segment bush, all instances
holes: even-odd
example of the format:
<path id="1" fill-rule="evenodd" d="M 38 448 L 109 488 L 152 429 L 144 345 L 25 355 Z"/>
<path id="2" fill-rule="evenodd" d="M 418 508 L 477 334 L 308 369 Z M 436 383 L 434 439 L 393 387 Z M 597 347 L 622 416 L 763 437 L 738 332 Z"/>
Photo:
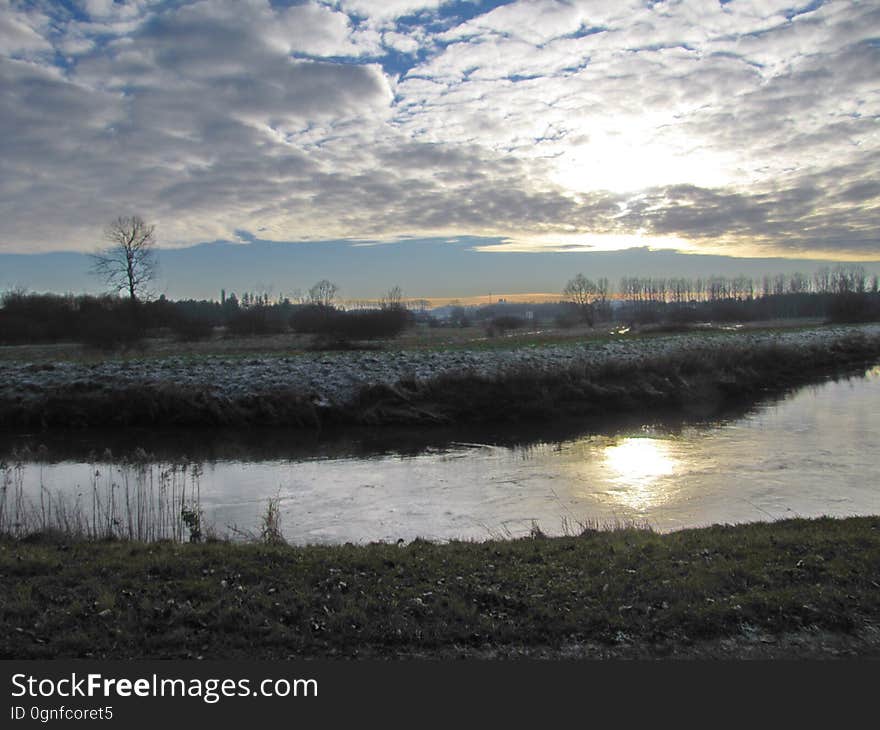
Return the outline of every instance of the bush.
<path id="1" fill-rule="evenodd" d="M 661 319 L 660 312 L 655 308 L 638 307 L 631 315 L 629 319 L 632 323 L 641 325 L 648 324 L 657 324 Z"/>
<path id="2" fill-rule="evenodd" d="M 828 310 L 829 319 L 834 322 L 862 322 L 880 319 L 880 298 L 865 293 L 848 292 L 835 295 L 830 304 Z"/>
<path id="3" fill-rule="evenodd" d="M 130 311 L 126 312 L 119 309 L 97 309 L 81 320 L 80 325 L 79 338 L 87 346 L 103 350 L 111 350 L 132 347 L 143 339 L 144 332 L 134 313 Z"/>
<path id="4" fill-rule="evenodd" d="M 34 342 L 41 342 L 51 340 L 48 327 L 46 323 L 32 320 L 25 316 L 12 312 L 0 311 L 0 344 L 22 344 Z"/>
<path id="5" fill-rule="evenodd" d="M 173 319 L 170 325 L 172 331 L 179 340 L 186 341 L 194 341 L 207 339 L 213 334 L 213 327 L 210 321 L 204 319 L 182 315 L 180 317 Z"/>
<path id="6" fill-rule="evenodd" d="M 47 294 L 28 294 L 20 292 L 8 292 L 2 296 L 2 309 L 0 309 L 0 342 L 7 344 L 18 344 L 67 340 L 71 339 L 76 327 L 77 314 L 75 310 L 75 301 L 72 297 Z"/>
<path id="7" fill-rule="evenodd" d="M 519 317 L 508 315 L 504 315 L 495 317 L 491 320 L 487 328 L 487 332 L 491 337 L 496 333 L 502 334 L 510 330 L 522 328 L 525 324 L 525 320 Z"/>
<path id="8" fill-rule="evenodd" d="M 710 303 L 709 312 L 710 319 L 720 322 L 728 322 L 747 321 L 752 319 L 745 303 L 740 301 L 732 300 L 723 300 Z"/>
<path id="9" fill-rule="evenodd" d="M 227 324 L 228 329 L 232 334 L 245 336 L 250 335 L 265 335 L 278 334 L 284 332 L 287 324 L 277 310 L 263 305 L 259 305 L 240 310 L 230 317 Z"/>
<path id="10" fill-rule="evenodd" d="M 471 326 L 471 318 L 464 307 L 460 306 L 455 306 L 450 311 L 448 319 L 449 324 L 454 327 L 466 328 Z"/>
<path id="11" fill-rule="evenodd" d="M 701 314 L 699 310 L 693 307 L 687 306 L 683 307 L 675 306 L 670 309 L 667 315 L 667 321 L 676 324 L 691 324 L 701 321 Z"/>
<path id="12" fill-rule="evenodd" d="M 579 324 L 581 320 L 577 313 L 573 311 L 566 311 L 557 315 L 554 319 L 555 326 L 564 329 L 570 329 Z"/>
<path id="13" fill-rule="evenodd" d="M 394 337 L 403 332 L 410 322 L 410 313 L 404 309 L 379 310 L 339 313 L 344 315 L 334 323 L 336 334 L 349 339 L 360 340 L 368 340 Z"/>
<path id="14" fill-rule="evenodd" d="M 327 332 L 330 326 L 330 320 L 339 314 L 335 308 L 316 304 L 297 306 L 290 318 L 290 326 L 296 332 L 304 334 L 319 334 Z"/>
<path id="15" fill-rule="evenodd" d="M 400 308 L 346 312 L 322 305 L 308 305 L 298 308 L 291 318 L 291 325 L 296 332 L 316 335 L 339 340 L 369 340 L 396 337 L 411 323 L 412 315 L 408 310 Z"/>

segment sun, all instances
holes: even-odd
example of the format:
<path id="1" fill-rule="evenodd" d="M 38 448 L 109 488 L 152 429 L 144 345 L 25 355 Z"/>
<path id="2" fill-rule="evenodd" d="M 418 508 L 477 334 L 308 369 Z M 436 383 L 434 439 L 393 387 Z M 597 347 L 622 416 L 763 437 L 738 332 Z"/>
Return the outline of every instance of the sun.
<path id="1" fill-rule="evenodd" d="M 734 183 L 741 161 L 728 151 L 723 151 L 712 145 L 683 135 L 682 131 L 673 127 L 645 128 L 645 119 L 632 122 L 621 121 L 619 127 L 588 131 L 584 136 L 586 141 L 566 147 L 557 158 L 552 180 L 575 194 L 601 190 L 623 194 L 669 185 L 687 184 L 705 188 L 723 187 Z"/>

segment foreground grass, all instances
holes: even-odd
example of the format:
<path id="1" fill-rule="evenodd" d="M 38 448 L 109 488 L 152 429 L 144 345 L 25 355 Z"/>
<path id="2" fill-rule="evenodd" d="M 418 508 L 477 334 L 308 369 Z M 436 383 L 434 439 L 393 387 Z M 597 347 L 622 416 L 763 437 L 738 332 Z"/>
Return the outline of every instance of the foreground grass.
<path id="1" fill-rule="evenodd" d="M 880 516 L 866 518 L 803 520 L 690 530 L 663 535 L 641 530 L 589 531 L 581 536 L 472 543 L 304 547 L 282 545 L 95 543 L 37 539 L 0 542 L 0 657 L 5 658 L 277 658 L 343 656 L 755 656 L 825 656 L 839 651 L 880 657 Z"/>

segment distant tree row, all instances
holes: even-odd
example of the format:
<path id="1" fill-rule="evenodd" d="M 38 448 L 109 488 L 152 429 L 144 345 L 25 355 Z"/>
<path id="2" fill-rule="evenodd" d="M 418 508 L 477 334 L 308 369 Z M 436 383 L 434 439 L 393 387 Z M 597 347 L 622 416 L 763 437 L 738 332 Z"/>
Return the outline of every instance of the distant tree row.
<path id="1" fill-rule="evenodd" d="M 163 330 L 182 340 L 206 339 L 219 332 L 239 336 L 284 334 L 289 332 L 315 335 L 326 343 L 394 337 L 413 322 L 415 315 L 394 297 L 372 307 L 347 311 L 331 304 L 326 287 L 318 300 L 295 303 L 286 298 L 273 303 L 262 297 L 243 296 L 240 304 L 233 293 L 219 301 L 191 300 L 171 301 L 163 296 L 145 301 L 115 296 L 33 294 L 18 290 L 7 292 L 0 299 L 0 344 L 72 341 L 103 348 L 132 345 L 150 334 L 160 334 Z"/>
<path id="2" fill-rule="evenodd" d="M 712 276 L 701 278 L 675 278 L 621 277 L 619 290 L 621 299 L 634 302 L 654 302 L 682 304 L 692 302 L 708 302 L 726 300 L 740 301 L 754 298 L 808 293 L 823 294 L 865 293 L 878 291 L 878 275 L 869 276 L 863 266 L 849 265 L 839 265 L 833 268 L 822 267 L 810 277 L 799 272 L 762 277 L 759 281 L 743 275 L 734 277 Z"/>
<path id="3" fill-rule="evenodd" d="M 563 290 L 563 296 L 579 320 L 592 325 L 595 319 L 608 319 L 612 315 L 610 303 L 615 303 L 617 317 L 639 321 L 657 321 L 664 318 L 682 321 L 705 319 L 753 319 L 777 317 L 829 317 L 836 320 L 866 320 L 880 317 L 880 299 L 877 274 L 869 275 L 861 265 L 842 265 L 822 267 L 810 277 L 800 273 L 765 276 L 758 280 L 742 275 L 734 277 L 714 276 L 693 278 L 679 277 L 621 277 L 618 293 L 611 292 L 605 279 L 594 282 L 580 274 L 569 280 Z"/>

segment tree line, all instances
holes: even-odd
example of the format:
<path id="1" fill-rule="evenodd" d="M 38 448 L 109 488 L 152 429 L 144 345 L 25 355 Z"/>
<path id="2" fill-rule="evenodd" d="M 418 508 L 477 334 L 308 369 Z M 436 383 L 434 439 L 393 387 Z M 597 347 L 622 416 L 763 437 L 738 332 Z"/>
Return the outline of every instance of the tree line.
<path id="1" fill-rule="evenodd" d="M 364 340 L 395 336 L 411 323 L 412 313 L 404 306 L 402 290 L 396 285 L 383 296 L 377 306 L 346 311 L 336 305 L 339 287 L 325 278 L 317 282 L 305 294 L 271 300 L 268 293 L 244 293 L 240 299 L 233 293 L 222 291 L 220 302 L 203 300 L 170 301 L 163 295 L 156 298 L 152 288 L 158 272 L 155 227 L 137 215 L 118 217 L 105 228 L 104 235 L 105 245 L 92 254 L 91 272 L 102 280 L 111 293 L 102 296 L 37 294 L 15 291 L 6 292 L 0 301 L 0 343 L 11 344 L 38 342 L 77 341 L 107 349 L 139 342 L 148 332 L 165 329 L 184 341 L 208 338 L 220 326 L 233 335 L 264 335 L 294 332 L 313 334 L 326 345 L 338 345 L 353 339 Z"/>
<path id="2" fill-rule="evenodd" d="M 787 274 L 766 275 L 758 279 L 741 275 L 733 277 L 717 276 L 690 278 L 622 277 L 620 283 L 621 299 L 637 302 L 644 301 L 681 304 L 693 302 L 706 302 L 726 300 L 742 300 L 788 294 L 836 294 L 878 292 L 878 278 L 876 274 L 869 276 L 864 267 L 857 265 L 838 265 L 833 268 L 826 266 L 819 269 L 811 276 L 798 272 Z"/>
<path id="3" fill-rule="evenodd" d="M 188 299 L 173 301 L 162 296 L 156 299 L 132 302 L 129 298 L 113 296 L 37 294 L 11 290 L 0 297 L 0 343 L 7 344 L 72 341 L 103 348 L 132 345 L 149 335 L 165 332 L 182 341 L 195 341 L 211 337 L 218 328 L 230 335 L 247 336 L 299 333 L 315 335 L 327 345 L 349 341 L 395 337 L 413 322 L 414 314 L 404 306 L 377 305 L 372 309 L 345 310 L 330 303 L 307 302 L 294 303 L 288 299 L 270 302 L 261 297 L 249 297 L 246 305 L 231 296 L 222 301 Z"/>
<path id="4" fill-rule="evenodd" d="M 676 320 L 719 319 L 754 319 L 774 317 L 826 317 L 840 321 L 860 321 L 880 318 L 880 302 L 878 274 L 869 275 L 862 265 L 822 266 L 810 276 L 800 273 L 766 275 L 757 279 L 743 275 L 732 276 L 682 277 L 621 277 L 617 293 L 611 290 L 605 278 L 594 282 L 580 274 L 570 279 L 562 292 L 573 309 L 579 312 L 582 320 L 592 324 L 595 319 L 609 317 L 614 307 L 616 317 L 638 321 L 656 321 L 663 318 Z"/>
<path id="5" fill-rule="evenodd" d="M 10 290 L 0 298 L 0 344 L 77 341 L 103 348 L 137 343 L 150 331 L 167 330 L 180 339 L 195 340 L 210 337 L 218 327 L 235 336 L 283 334 L 289 332 L 309 334 L 325 346 L 340 346 L 351 341 L 395 337 L 414 322 L 416 309 L 425 317 L 428 301 L 405 302 L 400 286 L 391 287 L 377 302 L 359 302 L 345 309 L 338 304 L 339 286 L 323 278 L 306 291 L 272 299 L 268 293 L 245 292 L 239 297 L 222 289 L 220 300 L 168 300 L 164 295 L 156 298 L 151 288 L 158 272 L 155 226 L 136 215 L 116 218 L 104 231 L 105 246 L 92 255 L 92 271 L 112 292 L 103 296 L 38 294 Z M 553 319 L 559 327 L 615 319 L 643 323 L 666 321 L 687 323 L 703 320 L 748 320 L 784 317 L 825 317 L 837 321 L 880 320 L 880 298 L 877 274 L 869 275 L 861 265 L 824 266 L 810 276 L 797 272 L 756 278 L 744 276 L 670 277 L 622 277 L 616 292 L 606 276 L 593 280 L 579 273 L 566 283 L 559 303 L 513 307 L 502 303 L 477 308 L 453 307 L 445 322 L 461 328 L 482 321 L 492 334 L 524 326 L 529 319 Z M 439 325 L 438 318 L 424 317 L 429 324 Z"/>

